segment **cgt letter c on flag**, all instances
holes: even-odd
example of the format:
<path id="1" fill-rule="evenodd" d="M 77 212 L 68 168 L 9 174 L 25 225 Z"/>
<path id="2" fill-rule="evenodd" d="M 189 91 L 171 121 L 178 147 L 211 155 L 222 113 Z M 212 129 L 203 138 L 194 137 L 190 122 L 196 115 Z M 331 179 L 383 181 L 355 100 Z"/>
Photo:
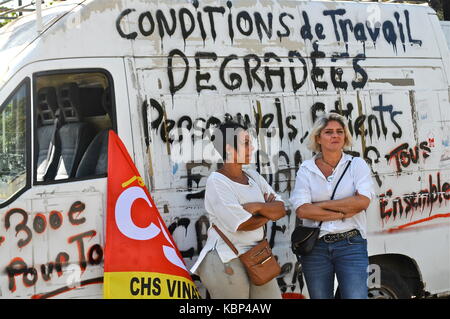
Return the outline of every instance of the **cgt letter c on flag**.
<path id="1" fill-rule="evenodd" d="M 117 200 L 115 208 L 115 218 L 116 224 L 123 235 L 127 236 L 129 238 L 137 240 L 148 240 L 153 238 L 157 236 L 161 231 L 156 225 L 152 223 L 146 228 L 142 228 L 136 225 L 133 221 L 131 215 L 131 209 L 133 204 L 137 199 L 141 199 L 145 200 L 150 207 L 153 207 L 143 189 L 139 187 L 131 187 L 122 192 L 122 193 Z"/>

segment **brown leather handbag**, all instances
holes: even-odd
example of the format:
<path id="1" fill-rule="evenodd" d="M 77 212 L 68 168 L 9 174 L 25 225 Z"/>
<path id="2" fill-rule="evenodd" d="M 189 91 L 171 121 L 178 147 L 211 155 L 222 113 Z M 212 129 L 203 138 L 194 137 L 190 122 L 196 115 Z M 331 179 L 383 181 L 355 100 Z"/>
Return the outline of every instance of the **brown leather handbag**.
<path id="1" fill-rule="evenodd" d="M 279 275 L 281 271 L 281 269 L 277 261 L 273 255 L 268 241 L 264 239 L 244 254 L 239 255 L 238 251 L 230 241 L 220 230 L 216 225 L 212 225 L 217 232 L 237 256 L 245 267 L 250 280 L 254 285 L 259 286 L 263 285 Z"/>

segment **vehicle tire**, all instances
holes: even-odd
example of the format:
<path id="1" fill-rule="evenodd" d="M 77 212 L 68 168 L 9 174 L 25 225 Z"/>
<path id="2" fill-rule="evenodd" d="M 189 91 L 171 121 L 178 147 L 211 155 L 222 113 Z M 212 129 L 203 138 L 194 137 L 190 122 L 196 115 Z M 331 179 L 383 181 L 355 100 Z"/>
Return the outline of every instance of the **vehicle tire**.
<path id="1" fill-rule="evenodd" d="M 379 286 L 369 288 L 368 293 L 368 299 L 408 299 L 412 298 L 412 294 L 406 282 L 400 275 L 386 267 L 380 267 L 381 272 L 380 277 L 381 282 Z M 335 299 L 341 299 L 340 292 L 338 287 L 335 294 Z"/>
<path id="2" fill-rule="evenodd" d="M 381 273 L 381 282 L 379 286 L 370 288 L 368 294 L 369 299 L 410 299 L 413 295 L 407 283 L 399 274 L 392 270 L 388 268 L 382 266 L 380 267 Z"/>

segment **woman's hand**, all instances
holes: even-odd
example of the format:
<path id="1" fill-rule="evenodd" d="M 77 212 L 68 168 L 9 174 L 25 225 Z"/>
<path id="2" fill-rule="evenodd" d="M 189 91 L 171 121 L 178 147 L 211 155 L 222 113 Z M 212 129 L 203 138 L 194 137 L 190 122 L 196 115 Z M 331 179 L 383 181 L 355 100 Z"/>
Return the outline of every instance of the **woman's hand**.
<path id="1" fill-rule="evenodd" d="M 260 210 L 261 210 L 262 206 L 263 203 L 255 202 L 251 202 L 249 203 L 243 204 L 242 207 L 251 214 L 254 215 L 258 215 Z"/>
<path id="2" fill-rule="evenodd" d="M 269 193 L 264 193 L 264 198 L 266 203 L 269 203 L 274 201 L 276 197 L 276 195 L 272 193 L 268 194 Z"/>
<path id="3" fill-rule="evenodd" d="M 255 202 L 252 202 L 242 205 L 244 209 L 253 215 L 255 215 L 259 213 L 259 212 L 262 208 L 264 203 Z M 272 193 L 264 193 L 265 204 L 266 203 L 271 203 L 275 201 L 276 195 Z"/>

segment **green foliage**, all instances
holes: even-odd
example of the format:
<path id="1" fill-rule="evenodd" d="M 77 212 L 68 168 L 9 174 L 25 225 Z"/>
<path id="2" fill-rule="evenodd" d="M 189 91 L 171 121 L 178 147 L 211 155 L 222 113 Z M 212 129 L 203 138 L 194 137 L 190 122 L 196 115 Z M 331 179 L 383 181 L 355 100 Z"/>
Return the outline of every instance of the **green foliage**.
<path id="1" fill-rule="evenodd" d="M 0 27 L 5 26 L 3 25 L 7 24 L 8 20 L 4 20 L 0 19 Z M 8 10 L 7 9 L 6 7 L 0 7 L 0 14 L 4 11 Z"/>
<path id="2" fill-rule="evenodd" d="M 440 20 L 444 20 L 443 3 L 444 0 L 433 0 L 429 0 L 428 2 L 430 7 L 434 9 L 436 12 L 439 19 Z M 449 1 L 447 0 L 445 0 L 445 1 Z"/>
<path id="3" fill-rule="evenodd" d="M 23 86 L 10 101 L 3 105 L 0 114 L 0 184 L 7 182 L 23 174 L 25 167 L 25 159 L 26 137 L 25 133 L 26 113 L 25 111 L 27 95 L 26 86 Z"/>
<path id="4" fill-rule="evenodd" d="M 12 19 L 0 19 L 0 27 L 2 27 L 8 23 L 12 21 Z M 4 12 L 10 10 L 9 8 L 4 7 L 0 7 L 0 15 Z M 17 17 L 18 15 L 19 14 L 14 12 L 9 14 L 8 13 L 7 17 Z"/>

